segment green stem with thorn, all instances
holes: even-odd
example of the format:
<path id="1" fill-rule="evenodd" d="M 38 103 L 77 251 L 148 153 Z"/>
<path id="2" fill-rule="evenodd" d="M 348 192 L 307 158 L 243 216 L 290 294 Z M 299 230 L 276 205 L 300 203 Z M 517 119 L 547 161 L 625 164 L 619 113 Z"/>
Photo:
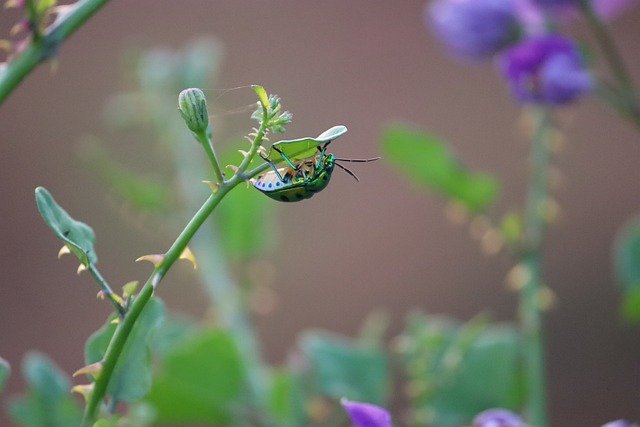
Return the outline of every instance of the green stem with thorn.
<path id="1" fill-rule="evenodd" d="M 110 0 L 80 0 L 73 5 L 67 7 L 61 12 L 51 27 L 47 29 L 45 33 L 34 38 L 24 50 L 3 69 L 0 69 L 0 104 L 2 104 L 13 91 L 36 66 L 55 55 L 60 45 Z"/>
<path id="2" fill-rule="evenodd" d="M 94 279 L 98 284 L 102 290 L 102 293 L 107 297 L 114 307 L 120 318 L 124 317 L 125 313 L 125 309 L 122 303 L 120 298 L 115 294 L 102 276 L 94 265 L 90 264 L 87 270 L 88 270 Z"/>
<path id="3" fill-rule="evenodd" d="M 263 120 L 253 139 L 250 151 L 240 165 L 236 174 L 230 179 L 219 184 L 216 191 L 210 196 L 192 218 L 165 254 L 161 262 L 156 265 L 152 273 L 137 296 L 133 300 L 128 311 L 120 322 L 111 340 L 103 358 L 102 368 L 95 381 L 93 390 L 87 401 L 83 421 L 83 427 L 91 427 L 95 421 L 100 404 L 105 396 L 110 379 L 132 329 L 136 321 L 151 298 L 156 287 L 174 263 L 181 255 L 196 232 L 211 214 L 225 196 L 235 187 L 249 178 L 268 169 L 269 165 L 265 163 L 249 171 L 245 172 L 268 130 L 268 120 Z M 263 109 L 266 117 L 266 109 Z"/>

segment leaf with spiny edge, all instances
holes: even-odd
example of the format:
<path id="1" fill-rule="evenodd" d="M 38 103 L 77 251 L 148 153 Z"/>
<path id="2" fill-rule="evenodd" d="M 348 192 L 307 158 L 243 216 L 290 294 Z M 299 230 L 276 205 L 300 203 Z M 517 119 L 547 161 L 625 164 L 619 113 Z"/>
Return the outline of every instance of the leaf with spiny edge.
<path id="1" fill-rule="evenodd" d="M 48 191 L 42 187 L 38 187 L 35 191 L 38 208 L 41 215 L 45 222 L 58 238 L 63 241 L 69 252 L 78 258 L 85 269 L 90 265 L 97 263 L 97 257 L 94 249 L 95 235 L 91 227 L 81 222 L 75 220 L 61 207 L 56 202 Z M 65 250 L 61 250 L 59 254 L 64 254 Z"/>

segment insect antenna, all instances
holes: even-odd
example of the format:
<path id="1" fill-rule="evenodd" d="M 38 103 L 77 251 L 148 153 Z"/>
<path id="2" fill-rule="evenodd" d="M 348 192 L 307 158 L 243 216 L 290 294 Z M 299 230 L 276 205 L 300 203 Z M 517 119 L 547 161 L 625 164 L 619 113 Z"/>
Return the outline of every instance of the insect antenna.
<path id="1" fill-rule="evenodd" d="M 375 161 L 380 159 L 382 157 L 374 157 L 376 158 L 362 159 L 351 159 L 339 158 L 335 158 L 336 161 L 350 162 L 354 162 L 361 163 Z"/>
<path id="2" fill-rule="evenodd" d="M 351 170 L 337 162 L 333 163 L 336 165 L 346 172 L 351 176 L 357 181 L 360 182 L 359 178 L 354 174 Z"/>

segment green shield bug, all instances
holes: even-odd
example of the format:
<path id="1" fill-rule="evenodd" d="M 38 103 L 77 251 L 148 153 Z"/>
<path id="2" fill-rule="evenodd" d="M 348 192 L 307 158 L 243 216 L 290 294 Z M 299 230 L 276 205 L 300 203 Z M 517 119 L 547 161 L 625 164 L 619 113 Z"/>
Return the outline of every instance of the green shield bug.
<path id="1" fill-rule="evenodd" d="M 272 166 L 271 170 L 259 176 L 251 182 L 255 188 L 272 199 L 285 202 L 294 202 L 310 198 L 328 186 L 333 170 L 336 165 L 345 171 L 359 182 L 358 177 L 350 170 L 337 162 L 370 162 L 380 158 L 364 159 L 340 159 L 331 154 L 326 154 L 326 149 L 335 137 L 342 135 L 347 129 L 343 126 L 337 126 L 324 133 L 317 138 L 307 138 L 296 140 L 283 141 L 273 144 L 271 152 L 262 158 Z M 286 166 L 279 168 L 275 167 L 277 162 L 285 162 Z M 330 136 L 319 143 L 315 143 L 326 135 Z M 332 129 L 339 131 L 331 133 Z"/>

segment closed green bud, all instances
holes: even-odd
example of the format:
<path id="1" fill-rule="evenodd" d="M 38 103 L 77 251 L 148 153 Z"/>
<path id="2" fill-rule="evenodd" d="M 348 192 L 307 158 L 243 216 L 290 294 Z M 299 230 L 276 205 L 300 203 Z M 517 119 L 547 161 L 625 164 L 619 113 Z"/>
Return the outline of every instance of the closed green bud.
<path id="1" fill-rule="evenodd" d="M 194 134 L 199 135 L 206 134 L 208 127 L 208 111 L 205 96 L 201 89 L 194 88 L 190 88 L 182 91 L 179 95 L 179 111 L 187 126 Z"/>

